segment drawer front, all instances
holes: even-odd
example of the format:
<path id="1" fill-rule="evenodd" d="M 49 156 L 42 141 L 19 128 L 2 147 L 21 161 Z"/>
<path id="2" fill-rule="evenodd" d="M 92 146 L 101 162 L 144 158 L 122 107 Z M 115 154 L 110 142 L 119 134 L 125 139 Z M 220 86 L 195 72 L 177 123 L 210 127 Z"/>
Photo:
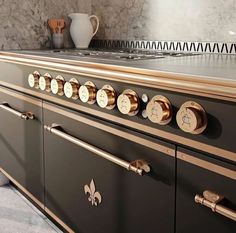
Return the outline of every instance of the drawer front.
<path id="1" fill-rule="evenodd" d="M 227 233 L 236 233 L 236 166 L 219 161 L 201 154 L 180 148 L 177 152 L 177 214 L 177 229 L 176 233 L 205 233 L 214 232 L 218 233 L 222 232 Z M 209 192 L 205 192 L 205 199 L 201 199 L 204 197 L 203 192 L 207 190 L 224 197 L 224 199 L 218 202 L 216 207 L 212 198 L 209 198 Z M 203 205 L 195 201 L 204 201 Z M 228 217 L 223 216 L 224 213 L 229 213 Z M 200 195 L 195 200 L 196 195 Z M 231 216 L 234 220 L 230 220 Z M 211 208 L 215 209 L 213 212 Z"/>
<path id="2" fill-rule="evenodd" d="M 141 176 L 118 165 L 88 150 L 52 133 L 45 131 L 45 183 L 46 194 L 45 203 L 46 207 L 71 228 L 76 232 L 97 233 L 110 232 L 108 233 L 119 232 L 126 233 L 130 232 L 143 233 L 151 233 L 156 232 L 169 233 L 174 232 L 174 206 L 175 184 L 175 147 L 170 145 L 148 137 L 140 137 L 139 134 L 117 126 L 106 124 L 99 120 L 47 104 L 44 104 L 44 119 L 47 126 L 55 123 L 60 125 L 60 130 L 65 133 L 103 150 L 124 161 L 133 161 L 139 159 L 145 160 L 151 167 L 151 171 L 147 174 Z"/>
<path id="3" fill-rule="evenodd" d="M 43 153 L 42 144 L 43 140 L 42 123 L 42 105 L 41 101 L 36 99 L 5 88 L 0 87 L 0 114 L 1 118 L 0 125 L 0 167 L 41 202 L 43 203 L 43 195 L 44 191 L 43 182 L 44 178 L 43 171 Z M 35 118 L 26 120 L 23 118 L 27 117 L 26 112 L 32 112 Z"/>

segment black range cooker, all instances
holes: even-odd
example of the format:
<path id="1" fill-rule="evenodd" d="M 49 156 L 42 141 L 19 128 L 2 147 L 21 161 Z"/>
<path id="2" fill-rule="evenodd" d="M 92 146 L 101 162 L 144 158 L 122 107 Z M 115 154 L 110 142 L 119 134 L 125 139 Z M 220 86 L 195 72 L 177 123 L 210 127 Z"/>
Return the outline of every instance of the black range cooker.
<path id="1" fill-rule="evenodd" d="M 236 184 L 236 157 L 235 136 L 236 128 L 235 83 L 233 79 L 227 82 L 216 77 L 204 77 L 204 73 L 210 74 L 218 64 L 225 64 L 225 70 L 235 63 L 235 56 L 223 56 L 172 52 L 127 50 L 123 51 L 75 50 L 48 50 L 44 51 L 20 51 L 0 53 L 0 65 L 2 74 L 0 78 L 0 112 L 1 116 L 0 161 L 1 171 L 13 181 L 31 200 L 69 232 L 149 233 L 154 232 L 170 233 L 205 232 L 235 232 L 236 228 Z M 212 70 L 203 68 L 204 61 Z M 193 72 L 202 72 L 198 76 Z"/>

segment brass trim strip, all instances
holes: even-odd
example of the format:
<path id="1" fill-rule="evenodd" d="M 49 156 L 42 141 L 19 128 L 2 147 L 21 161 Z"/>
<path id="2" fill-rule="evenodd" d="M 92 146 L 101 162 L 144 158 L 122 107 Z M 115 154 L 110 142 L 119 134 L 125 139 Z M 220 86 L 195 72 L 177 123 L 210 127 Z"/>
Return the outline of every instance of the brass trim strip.
<path id="1" fill-rule="evenodd" d="M 71 113 L 46 103 L 43 103 L 43 107 L 46 109 L 70 118 L 77 121 L 82 122 L 93 127 L 97 128 L 102 130 L 113 134 L 126 139 L 145 146 L 155 150 L 161 152 L 170 156 L 175 157 L 175 150 L 165 146 L 155 143 L 157 142 L 152 142 L 143 138 L 134 135 L 120 130 L 114 128 L 88 119 L 84 117 Z"/>
<path id="2" fill-rule="evenodd" d="M 45 212 L 49 215 L 57 222 L 69 233 L 75 233 L 75 231 L 74 231 L 69 227 L 59 218 L 51 211 L 46 207 L 45 208 Z"/>
<path id="3" fill-rule="evenodd" d="M 32 99 L 32 98 L 27 97 L 21 94 L 19 94 L 15 91 L 6 90 L 6 89 L 0 87 L 0 92 L 2 92 L 3 93 L 14 97 L 25 101 L 38 106 L 42 107 L 42 105 L 41 101 Z M 18 90 L 19 90 L 18 86 L 15 86 L 15 89 Z M 1 85 L 1 81 L 0 83 Z M 5 84 L 4 86 L 6 86 Z"/>
<path id="4" fill-rule="evenodd" d="M 234 180 L 236 180 L 236 171 L 228 169 L 223 167 L 201 159 L 195 157 L 191 155 L 189 155 L 185 153 L 177 151 L 177 159 L 179 159 L 183 161 L 187 162 L 205 169 L 213 172 L 224 176 L 230 178 Z"/>
<path id="5" fill-rule="evenodd" d="M 45 207 L 43 203 L 42 203 L 38 200 L 29 192 L 21 185 L 12 177 L 2 168 L 0 168 L 0 172 L 1 172 L 13 183 L 31 199 L 42 209 L 44 209 L 44 207 Z"/>
<path id="6" fill-rule="evenodd" d="M 210 153 L 222 158 L 236 162 L 236 153 L 223 149 L 203 143 L 193 140 L 184 137 L 151 127 L 118 117 L 113 115 L 82 106 L 77 103 L 73 103 L 66 101 L 62 99 L 58 99 L 57 97 L 51 96 L 31 90 L 1 81 L 0 80 L 0 85 L 2 85 L 10 88 L 15 89 L 28 94 L 33 95 L 39 98 L 45 99 L 63 106 L 67 107 L 87 113 L 100 117 L 104 119 L 108 119 L 113 122 L 118 123 L 122 125 L 126 125 L 129 127 L 135 128 L 152 135 L 162 138 L 188 146 L 191 145 L 191 147 L 205 152 Z M 171 152 L 166 152 L 168 154 Z"/>
<path id="7" fill-rule="evenodd" d="M 223 99 L 226 100 L 236 102 L 236 83 L 233 81 L 222 81 L 217 78 L 212 77 L 210 78 L 191 75 L 187 75 L 163 71 L 157 71 L 137 68 L 117 66 L 117 65 L 102 64 L 82 61 L 70 61 L 63 59 L 30 55 L 20 54 L 5 52 L 0 52 L 0 61 L 8 62 L 41 68 L 57 70 L 57 71 L 82 75 L 102 79 L 111 80 L 145 86 L 155 88 L 161 88 L 174 91 L 195 94 L 193 95 L 207 96 L 211 98 Z"/>

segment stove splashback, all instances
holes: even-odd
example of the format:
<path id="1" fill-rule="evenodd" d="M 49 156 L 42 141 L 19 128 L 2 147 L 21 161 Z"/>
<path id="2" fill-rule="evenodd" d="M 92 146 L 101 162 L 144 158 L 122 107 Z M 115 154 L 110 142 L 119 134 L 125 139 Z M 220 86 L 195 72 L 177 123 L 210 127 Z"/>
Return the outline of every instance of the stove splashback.
<path id="1" fill-rule="evenodd" d="M 167 41 L 145 41 L 139 40 L 141 41 L 135 40 L 135 41 L 113 40 L 103 40 L 95 39 L 91 41 L 90 47 L 95 48 L 119 49 L 139 49 L 154 50 L 173 51 L 177 52 L 198 53 L 209 53 L 232 54 L 236 54 L 236 42 L 229 43 L 211 42 L 201 42 Z"/>

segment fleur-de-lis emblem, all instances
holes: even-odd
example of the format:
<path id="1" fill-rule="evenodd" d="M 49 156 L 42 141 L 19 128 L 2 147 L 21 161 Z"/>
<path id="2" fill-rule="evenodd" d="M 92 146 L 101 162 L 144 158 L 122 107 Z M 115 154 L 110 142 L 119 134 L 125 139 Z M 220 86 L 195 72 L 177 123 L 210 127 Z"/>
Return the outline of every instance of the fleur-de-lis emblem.
<path id="1" fill-rule="evenodd" d="M 86 195 L 88 193 L 89 195 L 88 200 L 91 202 L 92 206 L 96 206 L 101 203 L 102 199 L 102 198 L 99 192 L 97 191 L 96 190 L 95 184 L 93 178 L 90 183 L 90 186 L 86 185 L 84 187 L 84 191 Z"/>

